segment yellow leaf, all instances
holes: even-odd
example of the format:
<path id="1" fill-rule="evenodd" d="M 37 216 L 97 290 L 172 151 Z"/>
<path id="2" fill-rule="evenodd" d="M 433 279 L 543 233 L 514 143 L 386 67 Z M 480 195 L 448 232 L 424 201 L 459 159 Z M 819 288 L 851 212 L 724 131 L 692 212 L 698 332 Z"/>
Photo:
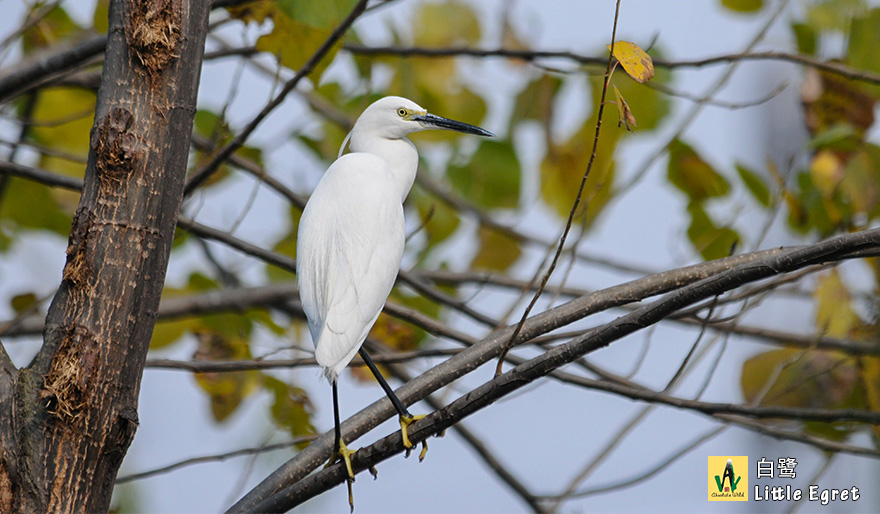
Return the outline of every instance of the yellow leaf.
<path id="1" fill-rule="evenodd" d="M 620 63 L 628 75 L 640 83 L 644 83 L 651 79 L 654 75 L 654 68 L 652 58 L 637 45 L 634 43 L 623 41 L 618 41 L 614 43 L 613 51 L 610 44 L 606 46 Z"/>
<path id="2" fill-rule="evenodd" d="M 810 164 L 810 177 L 815 187 L 827 198 L 831 198 L 835 190 L 843 177 L 844 169 L 844 165 L 834 152 L 828 150 L 824 150 L 817 153 Z"/>
<path id="3" fill-rule="evenodd" d="M 844 338 L 849 337 L 852 331 L 857 328 L 861 321 L 852 306 L 850 292 L 843 283 L 837 271 L 833 270 L 819 279 L 819 283 L 813 295 L 817 303 L 816 321 L 817 329 L 827 336 L 832 337 Z"/>
<path id="4" fill-rule="evenodd" d="M 519 242 L 507 236 L 496 231 L 485 228 L 481 226 L 478 231 L 479 245 L 479 250 L 470 266 L 474 269 L 483 269 L 502 272 L 506 271 L 520 258 L 522 251 Z"/>
<path id="5" fill-rule="evenodd" d="M 862 384 L 865 390 L 866 403 L 869 410 L 873 412 L 880 412 L 880 359 L 873 357 L 864 357 L 860 359 Z M 874 425 L 872 428 L 875 438 L 880 437 L 880 426 Z"/>
<path id="6" fill-rule="evenodd" d="M 564 143 L 560 144 L 551 143 L 541 164 L 540 171 L 542 200 L 563 220 L 568 217 L 588 163 L 590 159 L 591 145 L 583 142 L 592 140 L 596 121 L 594 113 L 582 126 L 580 130 Z M 586 226 L 590 225 L 602 211 L 614 192 L 615 168 L 613 158 L 620 132 L 610 132 L 600 139 L 592 169 L 585 184 L 581 201 L 576 216 L 587 216 Z"/>
<path id="7" fill-rule="evenodd" d="M 196 373 L 194 377 L 196 381 L 209 396 L 212 415 L 215 421 L 221 422 L 228 418 L 239 406 L 244 398 L 256 390 L 259 385 L 259 373 L 254 370 L 223 373 Z M 207 330 L 201 330 L 196 333 L 199 343 L 198 348 L 193 357 L 194 360 L 211 361 L 246 359 L 251 357 L 247 342 L 242 339 L 230 339 L 218 332 Z"/>
<path id="8" fill-rule="evenodd" d="M 439 47 L 460 46 L 473 46 L 479 41 L 481 33 L 479 21 L 472 7 L 464 3 L 456 1 L 438 3 L 426 3 L 421 5 L 412 22 L 414 40 L 417 46 Z"/>
<path id="9" fill-rule="evenodd" d="M 628 131 L 632 131 L 632 128 L 637 126 L 636 120 L 627 103 L 622 95 L 616 85 L 612 85 L 613 91 L 616 99 L 615 103 L 617 107 L 619 119 L 618 126 L 619 128 L 622 123 Z"/>
<path id="10" fill-rule="evenodd" d="M 749 403 L 760 400 L 758 404 L 787 407 L 844 408 L 857 406 L 859 402 L 859 367 L 855 359 L 840 352 L 816 350 L 805 351 L 793 348 L 783 348 L 762 353 L 747 360 L 742 366 L 741 385 L 744 396 Z M 769 379 L 774 381 L 768 384 Z"/>

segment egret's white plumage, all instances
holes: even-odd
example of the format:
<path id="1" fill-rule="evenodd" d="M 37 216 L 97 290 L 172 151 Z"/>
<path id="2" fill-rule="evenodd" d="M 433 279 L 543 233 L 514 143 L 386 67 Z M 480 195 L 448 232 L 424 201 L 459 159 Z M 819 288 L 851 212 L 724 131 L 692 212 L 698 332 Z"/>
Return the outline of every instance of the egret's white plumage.
<path id="1" fill-rule="evenodd" d="M 311 335 L 316 347 L 316 358 L 328 380 L 333 381 L 356 354 L 378 316 L 392 287 L 398 271 L 404 247 L 404 219 L 401 201 L 388 201 L 388 197 L 399 198 L 399 188 L 385 160 L 369 153 L 352 153 L 342 157 L 330 167 L 316 189 L 300 220 L 297 259 L 298 280 L 303 307 L 308 317 Z"/>
<path id="2" fill-rule="evenodd" d="M 316 347 L 316 357 L 326 376 L 332 383 L 357 352 L 377 318 L 393 286 L 403 254 L 405 235 L 402 203 L 412 186 L 418 165 L 418 155 L 414 145 L 404 137 L 407 133 L 422 129 L 420 124 L 397 115 L 398 109 L 423 115 L 426 111 L 413 102 L 399 97 L 386 97 L 372 104 L 358 119 L 348 138 L 351 153 L 342 156 L 330 166 L 313 193 L 303 213 L 298 230 L 297 257 L 297 275 L 303 307 L 308 319 L 311 335 Z"/>
<path id="3" fill-rule="evenodd" d="M 351 454 L 342 440 L 337 401 L 337 377 L 358 351 L 379 315 L 392 288 L 399 269 L 405 242 L 403 203 L 412 186 L 418 166 L 418 154 L 415 147 L 405 136 L 412 132 L 428 129 L 446 129 L 486 136 L 493 135 L 481 128 L 432 115 L 410 100 L 394 96 L 381 99 L 369 106 L 359 118 L 340 149 L 340 155 L 323 176 L 306 205 L 298 227 L 297 254 L 297 278 L 302 303 L 316 349 L 316 359 L 333 388 L 336 442 L 332 462 L 337 458 L 346 462 L 349 478 L 349 501 L 353 509 Z M 422 416 L 412 416 L 392 391 L 365 352 L 364 359 L 382 385 L 400 416 L 403 444 L 409 449 L 412 445 L 407 435 L 407 426 Z M 342 155 L 347 142 L 352 153 Z M 428 446 L 423 442 L 422 458 Z"/>
<path id="4" fill-rule="evenodd" d="M 339 157 L 323 176 L 306 206 L 299 224 L 297 247 L 297 276 L 302 302 L 316 350 L 316 357 L 326 376 L 332 383 L 358 351 L 382 309 L 398 272 L 403 252 L 405 236 L 402 204 L 411 189 L 419 165 L 416 147 L 404 136 L 413 132 L 432 128 L 454 130 L 482 135 L 492 134 L 480 128 L 428 114 L 425 109 L 403 97 L 389 96 L 372 103 L 358 119 L 342 146 Z M 352 153 L 341 156 L 347 142 Z"/>

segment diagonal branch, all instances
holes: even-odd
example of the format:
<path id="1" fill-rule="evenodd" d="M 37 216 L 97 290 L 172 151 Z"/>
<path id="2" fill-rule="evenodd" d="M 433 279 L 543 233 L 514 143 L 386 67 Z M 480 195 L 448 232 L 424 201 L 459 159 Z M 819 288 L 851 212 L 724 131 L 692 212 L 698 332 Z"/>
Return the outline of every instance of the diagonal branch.
<path id="1" fill-rule="evenodd" d="M 679 308 L 750 282 L 818 263 L 853 258 L 860 252 L 880 248 L 880 228 L 844 235 L 813 245 L 776 249 L 722 259 L 732 268 L 707 278 L 697 276 L 707 268 L 690 268 L 669 283 L 656 282 L 664 273 L 635 281 L 582 297 L 529 318 L 521 330 L 524 341 L 619 303 L 628 303 L 639 294 L 667 294 L 659 300 L 571 342 L 557 347 L 478 388 L 447 407 L 412 425 L 409 434 L 417 433 L 417 441 L 439 432 L 459 420 L 560 366 L 628 334 L 655 323 Z M 400 387 L 395 393 L 406 404 L 411 404 L 468 373 L 500 354 L 515 327 L 507 327 L 445 361 Z M 333 434 L 324 434 L 268 477 L 231 508 L 229 512 L 249 512 L 282 490 L 301 480 L 329 458 L 333 443 Z M 389 402 L 377 401 L 342 423 L 343 437 L 351 442 L 393 415 L 394 411 Z M 369 448 L 357 462 L 372 465 L 401 451 L 399 436 L 392 435 Z M 327 469 L 340 484 L 345 475 L 337 466 Z M 278 504 L 268 503 L 265 508 L 279 510 Z M 331 487 L 315 484 L 307 487 Z"/>
<path id="2" fill-rule="evenodd" d="M 663 319 L 680 308 L 754 281 L 820 263 L 847 259 L 860 250 L 880 247 L 880 228 L 834 238 L 817 244 L 785 251 L 773 256 L 740 266 L 667 293 L 658 300 L 568 343 L 556 347 L 483 384 L 445 407 L 412 424 L 409 428 L 410 439 L 415 443 L 442 431 L 459 421 L 566 364 Z M 317 473 L 289 484 L 246 507 L 249 512 L 275 512 L 287 510 L 340 483 L 347 478 L 343 465 L 337 464 Z M 352 463 L 353 468 L 358 472 L 396 455 L 404 450 L 399 434 L 394 433 L 358 451 Z M 316 446 L 327 446 L 325 452 L 329 458 L 332 435 L 326 434 L 297 456 Z M 343 425 L 349 427 L 358 423 L 370 406 Z M 403 391 L 419 378 L 398 390 L 404 403 L 413 400 Z M 422 376 L 436 376 L 437 366 Z M 231 511 L 236 512 L 244 507 L 240 501 Z M 463 352 L 446 362 L 452 361 L 467 352 Z"/>

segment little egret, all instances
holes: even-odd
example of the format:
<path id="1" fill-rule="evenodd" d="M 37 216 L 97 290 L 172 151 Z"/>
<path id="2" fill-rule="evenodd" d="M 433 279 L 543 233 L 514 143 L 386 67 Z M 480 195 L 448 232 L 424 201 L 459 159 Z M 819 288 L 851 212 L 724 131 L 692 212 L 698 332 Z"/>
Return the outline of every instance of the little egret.
<path id="1" fill-rule="evenodd" d="M 409 133 L 431 129 L 444 129 L 494 138 L 492 133 L 476 126 L 433 115 L 412 101 L 390 95 L 375 102 L 362 113 L 340 148 L 339 156 L 322 177 L 305 207 L 298 228 L 296 271 L 301 299 L 316 350 L 317 361 L 332 387 L 336 441 L 330 463 L 343 459 L 348 472 L 349 500 L 352 507 L 351 484 L 354 478 L 348 449 L 341 436 L 337 388 L 337 377 L 359 351 L 399 414 L 403 443 L 407 449 L 412 446 L 407 431 L 409 424 L 424 416 L 413 417 L 395 395 L 361 346 L 379 315 L 392 288 L 400 267 L 405 239 L 403 203 L 411 188 L 417 172 L 418 154 L 415 146 L 406 137 Z M 348 142 L 351 153 L 342 155 Z"/>

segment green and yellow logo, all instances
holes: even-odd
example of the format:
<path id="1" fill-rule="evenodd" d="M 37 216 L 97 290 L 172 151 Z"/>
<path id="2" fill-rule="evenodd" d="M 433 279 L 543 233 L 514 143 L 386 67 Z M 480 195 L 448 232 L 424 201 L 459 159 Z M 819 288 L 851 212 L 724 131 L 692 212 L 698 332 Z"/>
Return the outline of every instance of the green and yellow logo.
<path id="1" fill-rule="evenodd" d="M 708 481 L 708 501 L 748 501 L 748 456 L 709 456 L 707 469 Z"/>

